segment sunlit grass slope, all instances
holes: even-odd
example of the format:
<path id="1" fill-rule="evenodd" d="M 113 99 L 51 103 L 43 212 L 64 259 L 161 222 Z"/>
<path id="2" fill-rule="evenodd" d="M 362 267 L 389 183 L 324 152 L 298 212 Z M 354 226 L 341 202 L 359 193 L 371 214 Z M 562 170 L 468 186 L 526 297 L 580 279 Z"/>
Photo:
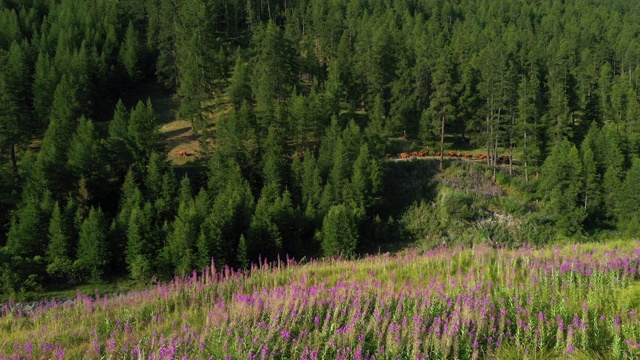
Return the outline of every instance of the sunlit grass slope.
<path id="1" fill-rule="evenodd" d="M 255 267 L 247 273 L 228 270 L 215 274 L 208 270 L 142 291 L 95 299 L 82 296 L 64 303 L 42 303 L 27 310 L 22 305 L 10 304 L 0 310 L 0 358 L 215 359 L 391 359 L 570 358 L 640 358 L 640 284 L 639 279 L 640 243 L 629 242 L 612 245 L 575 245 L 537 250 L 528 248 L 513 250 L 484 247 L 409 251 L 396 255 L 371 256 L 357 261 L 335 260 L 323 262 Z"/>

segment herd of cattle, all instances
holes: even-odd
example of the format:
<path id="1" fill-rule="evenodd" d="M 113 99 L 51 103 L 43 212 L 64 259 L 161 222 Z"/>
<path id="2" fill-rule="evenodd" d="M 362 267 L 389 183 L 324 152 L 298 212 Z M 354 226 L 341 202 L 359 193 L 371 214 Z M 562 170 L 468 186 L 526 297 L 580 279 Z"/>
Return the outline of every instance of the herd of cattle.
<path id="1" fill-rule="evenodd" d="M 474 159 L 482 160 L 486 160 L 489 156 L 485 154 L 478 154 L 474 156 L 473 154 L 448 151 L 443 153 L 444 156 L 456 158 Z M 423 150 L 425 151 L 403 152 L 397 154 L 396 159 L 405 159 L 418 158 L 425 157 L 430 155 L 430 150 Z M 507 155 L 503 155 L 498 157 L 497 158 L 497 163 L 509 163 L 511 158 Z M 441 152 L 436 152 L 432 155 L 436 157 L 441 157 Z M 387 159 L 394 159 L 394 156 L 391 154 L 386 154 Z"/>

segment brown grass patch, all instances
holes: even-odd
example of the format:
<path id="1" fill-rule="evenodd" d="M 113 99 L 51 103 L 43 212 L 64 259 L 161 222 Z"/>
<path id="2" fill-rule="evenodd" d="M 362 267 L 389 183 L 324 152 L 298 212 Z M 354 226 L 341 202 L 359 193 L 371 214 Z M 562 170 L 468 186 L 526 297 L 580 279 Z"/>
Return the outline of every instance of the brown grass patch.
<path id="1" fill-rule="evenodd" d="M 159 130 L 160 134 L 164 137 L 165 148 L 167 152 L 167 159 L 174 165 L 184 165 L 188 163 L 193 162 L 203 157 L 204 153 L 197 134 L 193 130 L 189 121 L 185 120 L 175 120 L 162 125 Z M 183 150 L 185 155 L 180 154 Z"/>

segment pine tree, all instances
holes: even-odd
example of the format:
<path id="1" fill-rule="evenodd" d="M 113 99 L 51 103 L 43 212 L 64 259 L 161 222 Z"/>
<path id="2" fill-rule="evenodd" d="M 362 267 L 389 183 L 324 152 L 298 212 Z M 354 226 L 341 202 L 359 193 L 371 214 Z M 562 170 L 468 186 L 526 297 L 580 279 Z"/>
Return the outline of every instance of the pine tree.
<path id="1" fill-rule="evenodd" d="M 273 21 L 269 21 L 264 29 L 254 33 L 253 41 L 256 47 L 256 63 L 254 67 L 253 84 L 252 88 L 256 101 L 256 112 L 262 128 L 266 129 L 276 120 L 275 115 L 276 107 L 284 104 L 290 95 L 293 87 L 297 80 L 297 65 L 294 47 Z"/>
<path id="2" fill-rule="evenodd" d="M 114 140 L 123 141 L 127 141 L 129 138 L 129 134 L 128 130 L 130 114 L 129 113 L 121 99 L 119 99 L 114 110 L 114 114 L 112 119 L 109 123 L 108 131 L 110 139 Z"/>
<path id="3" fill-rule="evenodd" d="M 58 81 L 58 75 L 49 55 L 45 52 L 39 52 L 35 66 L 35 70 L 33 84 L 33 105 L 38 128 L 45 129 L 49 122 L 51 109 L 54 99 L 54 95 Z"/>
<path id="4" fill-rule="evenodd" d="M 214 67 L 212 63 L 216 60 L 211 47 L 215 42 L 211 38 L 210 19 L 205 1 L 199 0 L 187 0 L 179 3 L 175 19 L 175 49 L 176 53 L 177 83 L 176 97 L 180 100 L 180 114 L 191 121 L 193 129 L 201 132 L 206 130 L 205 102 L 211 91 L 214 78 Z"/>
<path id="5" fill-rule="evenodd" d="M 264 186 L 268 186 L 273 185 L 275 188 L 280 189 L 286 184 L 286 179 L 285 174 L 287 173 L 286 164 L 284 157 L 284 147 L 286 146 L 285 139 L 282 133 L 278 128 L 270 127 L 265 144 L 265 153 L 263 159 L 263 174 Z"/>
<path id="6" fill-rule="evenodd" d="M 428 111 L 424 113 L 421 121 L 423 138 L 428 140 L 431 136 L 429 135 L 434 132 L 440 134 L 440 168 L 442 171 L 443 165 L 444 141 L 446 124 L 454 118 L 454 89 L 451 60 L 446 51 L 437 61 L 433 76 L 435 92 L 431 98 Z"/>
<path id="7" fill-rule="evenodd" d="M 69 168 L 76 178 L 85 178 L 91 188 L 95 187 L 98 180 L 102 177 L 103 165 L 102 149 L 100 145 L 100 139 L 96 128 L 91 120 L 82 117 L 78 122 L 77 130 L 72 137 L 69 145 L 68 162 Z"/>
<path id="8" fill-rule="evenodd" d="M 31 121 L 30 90 L 29 85 L 31 75 L 27 66 L 27 56 L 20 45 L 14 42 L 9 49 L 5 56 L 0 52 L 0 104 L 0 148 L 9 149 L 11 154 L 10 158 L 12 167 L 13 176 L 17 178 L 18 174 L 18 169 L 16 155 L 16 146 L 29 138 Z"/>
<path id="9" fill-rule="evenodd" d="M 54 206 L 49 225 L 48 236 L 49 241 L 46 252 L 47 264 L 47 273 L 52 276 L 70 280 L 73 275 L 73 259 L 72 255 L 75 248 L 72 242 L 72 237 L 71 233 L 73 229 L 72 225 L 72 219 L 68 217 L 67 211 L 61 211 L 59 204 L 56 200 Z"/>
<path id="10" fill-rule="evenodd" d="M 581 149 L 582 154 L 583 182 L 583 193 L 584 209 L 588 218 L 590 218 L 593 225 L 597 224 L 596 220 L 601 216 L 601 178 L 597 171 L 596 161 L 592 149 L 588 146 L 583 146 Z"/>
<path id="11" fill-rule="evenodd" d="M 44 186 L 51 191 L 56 198 L 61 198 L 64 193 L 69 189 L 67 164 L 68 160 L 68 152 L 70 144 L 69 140 L 72 136 L 76 128 L 76 120 L 79 113 L 79 105 L 75 96 L 77 89 L 73 88 L 72 84 L 64 75 L 56 90 L 54 96 L 54 102 L 51 111 L 51 119 L 43 140 L 41 149 L 38 156 L 38 162 L 40 174 L 38 175 L 46 185 Z"/>
<path id="12" fill-rule="evenodd" d="M 244 269 L 248 269 L 250 265 L 250 262 L 248 252 L 247 243 L 244 234 L 242 234 L 238 243 L 238 248 L 237 252 L 238 256 L 237 255 L 237 260 L 240 266 L 240 268 Z"/>
<path id="13" fill-rule="evenodd" d="M 75 265 L 79 271 L 86 275 L 89 280 L 93 282 L 102 280 L 105 274 L 108 263 L 109 256 L 108 251 L 109 246 L 108 241 L 108 225 L 102 210 L 91 208 L 88 216 L 82 223 L 80 230 L 80 234 Z"/>
<path id="14" fill-rule="evenodd" d="M 130 79 L 136 81 L 141 79 L 145 76 L 143 70 L 144 64 L 145 50 L 139 35 L 132 22 L 130 21 L 125 34 L 120 50 L 120 59 Z"/>
<path id="15" fill-rule="evenodd" d="M 229 101 L 233 104 L 236 109 L 240 109 L 240 108 L 244 102 L 250 103 L 252 101 L 251 76 L 249 68 L 242 56 L 240 49 L 236 50 L 236 61 L 231 80 L 228 89 Z"/>
<path id="16" fill-rule="evenodd" d="M 626 232 L 629 236 L 636 237 L 640 235 L 640 188 L 637 186 L 640 181 L 640 158 L 635 158 L 633 159 L 631 168 L 627 171 L 626 176 L 621 185 L 617 210 L 619 222 L 619 227 Z"/>
<path id="17" fill-rule="evenodd" d="M 134 155 L 134 159 L 138 161 L 149 158 L 158 145 L 158 138 L 157 119 L 150 100 L 145 103 L 140 100 L 131 112 L 128 127 L 128 139 L 130 139 L 130 150 Z"/>
<path id="18" fill-rule="evenodd" d="M 582 224 L 586 214 L 583 204 L 580 204 L 581 182 L 583 172 L 579 151 L 567 140 L 565 139 L 555 145 L 546 159 L 542 169 L 539 189 L 543 198 L 546 202 L 544 211 L 555 223 L 560 233 L 570 235 L 580 232 Z"/>
<path id="19" fill-rule="evenodd" d="M 529 182 L 529 166 L 534 165 L 539 156 L 539 150 L 536 139 L 539 130 L 537 105 L 538 101 L 538 94 L 539 82 L 533 70 L 529 78 L 523 77 L 518 88 L 518 114 L 516 128 L 519 140 L 518 143 L 522 149 L 522 159 L 524 167 L 525 182 Z"/>
<path id="20" fill-rule="evenodd" d="M 7 236 L 7 247 L 12 254 L 25 258 L 32 258 L 36 256 L 44 256 L 47 248 L 47 226 L 48 214 L 43 210 L 43 206 L 40 199 L 33 197 L 28 197 L 20 207 L 12 221 Z"/>
<path id="21" fill-rule="evenodd" d="M 325 84 L 325 91 L 324 95 L 326 106 L 331 116 L 339 116 L 340 104 L 343 97 L 344 86 L 340 78 L 340 63 L 336 60 L 334 60 L 329 63 L 328 70 L 328 78 Z"/>
<path id="22" fill-rule="evenodd" d="M 177 9 L 178 3 L 173 1 L 158 1 L 149 8 L 158 15 L 150 17 L 150 27 L 154 27 L 149 30 L 149 41 L 157 42 L 157 49 L 158 53 L 156 63 L 156 75 L 159 81 L 168 89 L 176 90 L 178 83 L 178 75 L 177 62 L 175 16 Z"/>
<path id="23" fill-rule="evenodd" d="M 119 179 L 123 179 L 128 169 L 134 161 L 132 152 L 131 151 L 134 147 L 129 137 L 128 128 L 130 116 L 122 100 L 119 100 L 116 106 L 112 120 L 109 123 L 108 131 L 109 135 L 104 144 L 104 156 L 112 171 L 111 174 Z"/>
<path id="24" fill-rule="evenodd" d="M 178 210 L 177 215 L 173 223 L 173 230 L 167 240 L 165 251 L 172 266 L 175 273 L 180 273 L 189 272 L 195 268 L 197 259 L 197 243 L 200 231 L 198 226 L 202 223 L 205 213 L 198 214 L 194 202 L 180 204 Z"/>
<path id="25" fill-rule="evenodd" d="M 278 190 L 274 184 L 263 187 L 260 197 L 255 207 L 255 211 L 251 220 L 248 232 L 248 240 L 251 251 L 250 257 L 253 259 L 260 257 L 263 259 L 274 260 L 278 254 L 283 254 L 283 245 L 282 223 L 278 221 L 279 205 L 282 200 Z"/>
<path id="26" fill-rule="evenodd" d="M 144 210 L 135 205 L 131 210 L 126 232 L 127 242 L 125 257 L 127 267 L 132 278 L 139 280 L 148 280 L 151 275 L 151 271 L 153 263 L 155 250 L 153 244 L 153 239 L 154 233 L 152 229 L 153 226 L 151 216 L 151 204 L 147 203 Z"/>
<path id="27" fill-rule="evenodd" d="M 357 247 L 359 237 L 357 232 L 357 228 L 355 218 L 353 211 L 343 204 L 339 204 L 331 207 L 323 221 L 322 230 L 318 235 L 321 240 L 323 253 L 326 257 L 339 255 L 346 257 L 354 255 Z"/>

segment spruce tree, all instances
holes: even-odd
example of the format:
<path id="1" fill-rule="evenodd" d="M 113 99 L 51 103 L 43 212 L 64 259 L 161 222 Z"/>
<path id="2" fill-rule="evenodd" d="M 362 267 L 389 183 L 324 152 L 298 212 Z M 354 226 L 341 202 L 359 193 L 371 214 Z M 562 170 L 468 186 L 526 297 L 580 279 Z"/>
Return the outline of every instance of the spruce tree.
<path id="1" fill-rule="evenodd" d="M 67 216 L 66 212 L 61 211 L 59 203 L 55 202 L 49 225 L 48 236 L 48 244 L 46 253 L 47 263 L 47 273 L 54 277 L 68 279 L 73 275 L 73 253 L 75 250 L 72 243 L 72 237 L 71 233 L 73 229 L 72 223 L 72 219 Z"/>
<path id="2" fill-rule="evenodd" d="M 321 242 L 324 256 L 334 256 L 338 255 L 346 257 L 354 255 L 357 247 L 359 237 L 357 231 L 357 226 L 353 212 L 349 207 L 344 204 L 339 204 L 331 207 L 324 219 L 322 225 L 322 229 L 319 235 Z"/>
<path id="3" fill-rule="evenodd" d="M 157 148 L 159 140 L 158 138 L 157 119 L 150 100 L 145 103 L 140 100 L 131 112 L 128 127 L 128 137 L 130 140 L 130 149 L 133 154 L 136 161 L 141 161 L 150 157 L 151 153 Z"/>
<path id="4" fill-rule="evenodd" d="M 136 81 L 142 79 L 144 75 L 143 68 L 144 70 L 144 57 L 145 59 L 144 47 L 139 35 L 132 22 L 130 20 L 123 41 L 120 48 L 120 59 L 130 79 Z"/>
<path id="5" fill-rule="evenodd" d="M 554 146 L 546 160 L 542 169 L 539 189 L 546 203 L 544 211 L 553 221 L 562 235 L 572 235 L 581 231 L 584 218 L 586 214 L 584 207 L 580 202 L 581 182 L 583 172 L 581 159 L 578 150 L 569 141 L 565 139 Z"/>
<path id="6" fill-rule="evenodd" d="M 77 258 L 75 265 L 79 271 L 87 277 L 87 279 L 93 282 L 102 280 L 105 274 L 109 258 L 108 250 L 109 246 L 108 241 L 108 225 L 102 210 L 91 208 L 88 217 L 82 222 L 77 253 Z"/>
<path id="7" fill-rule="evenodd" d="M 242 56 L 240 49 L 236 50 L 236 61 L 230 83 L 227 92 L 229 96 L 229 100 L 237 110 L 239 109 L 245 101 L 249 103 L 252 101 L 251 74 L 248 66 Z"/>
<path id="8" fill-rule="evenodd" d="M 440 144 L 440 168 L 442 171 L 443 163 L 444 143 L 446 124 L 454 118 L 454 89 L 451 60 L 446 51 L 437 61 L 433 76 L 435 92 L 431 98 L 428 111 L 424 113 L 421 122 L 423 138 L 427 140 L 433 137 L 429 134 L 435 133 L 439 134 Z"/>
<path id="9" fill-rule="evenodd" d="M 9 49 L 6 55 L 0 53 L 0 104 L 0 148 L 10 150 L 11 169 L 15 178 L 18 178 L 18 170 L 16 154 L 16 146 L 26 141 L 29 137 L 31 130 L 31 118 L 30 91 L 29 84 L 31 75 L 27 66 L 27 61 L 25 52 L 19 44 L 14 42 Z"/>
<path id="10" fill-rule="evenodd" d="M 638 237 L 640 234 L 640 188 L 638 185 L 640 182 L 640 158 L 637 157 L 633 159 L 631 168 L 627 171 L 626 176 L 620 187 L 619 201 L 617 208 L 620 229 L 626 232 L 626 234 L 632 237 Z"/>

